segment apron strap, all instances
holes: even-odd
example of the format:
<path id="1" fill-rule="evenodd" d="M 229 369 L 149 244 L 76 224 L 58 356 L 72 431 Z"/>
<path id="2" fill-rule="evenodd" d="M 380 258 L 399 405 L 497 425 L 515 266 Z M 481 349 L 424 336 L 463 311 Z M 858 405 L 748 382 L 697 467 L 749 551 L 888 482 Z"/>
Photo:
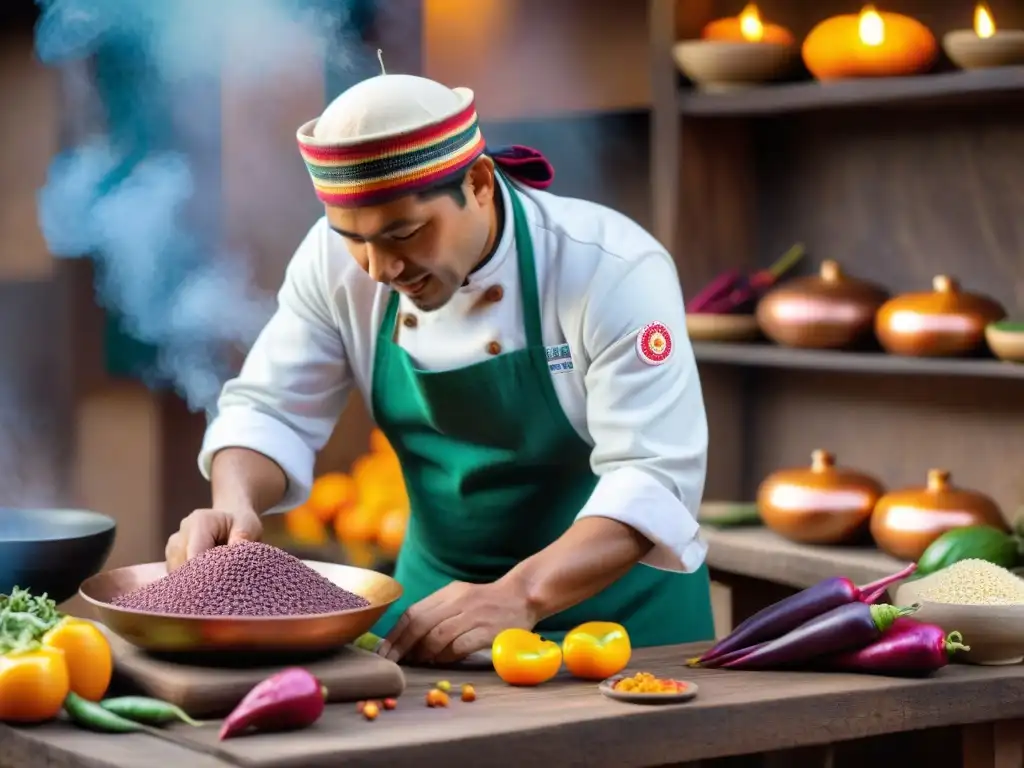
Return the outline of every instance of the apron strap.
<path id="1" fill-rule="evenodd" d="M 509 192 L 514 222 L 514 232 L 519 270 L 520 291 L 522 299 L 524 326 L 527 347 L 543 347 L 543 336 L 541 326 L 541 313 L 538 282 L 533 245 L 520 194 L 506 178 L 506 188 Z"/>

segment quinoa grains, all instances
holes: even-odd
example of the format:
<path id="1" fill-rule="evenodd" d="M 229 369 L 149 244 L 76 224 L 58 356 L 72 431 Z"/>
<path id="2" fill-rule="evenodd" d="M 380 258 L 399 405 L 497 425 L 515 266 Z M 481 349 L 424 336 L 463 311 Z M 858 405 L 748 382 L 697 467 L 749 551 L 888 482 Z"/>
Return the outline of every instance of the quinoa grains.
<path id="1" fill-rule="evenodd" d="M 265 543 L 244 541 L 228 546 L 218 546 L 199 555 L 161 579 L 115 598 L 111 605 L 125 609 L 178 615 L 259 617 L 311 615 L 336 612 L 368 606 L 369 601 L 334 584 L 290 554 Z"/>

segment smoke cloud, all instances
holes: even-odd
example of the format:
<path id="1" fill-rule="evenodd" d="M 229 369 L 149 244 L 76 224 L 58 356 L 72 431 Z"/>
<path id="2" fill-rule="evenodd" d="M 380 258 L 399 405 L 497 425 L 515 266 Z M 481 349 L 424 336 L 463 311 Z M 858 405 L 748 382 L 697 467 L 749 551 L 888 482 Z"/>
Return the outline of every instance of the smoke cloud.
<path id="1" fill-rule="evenodd" d="M 228 370 L 231 349 L 247 349 L 273 310 L 273 296 L 254 290 L 251 255 L 226 248 L 216 217 L 196 210 L 195 199 L 219 200 L 219 191 L 202 188 L 220 162 L 220 99 L 182 98 L 185 93 L 202 93 L 203 84 L 216 86 L 229 56 L 233 88 L 260 89 L 261 85 L 295 75 L 296 62 L 310 62 L 310 52 L 318 53 L 330 72 L 350 69 L 354 55 L 366 53 L 350 34 L 353 15 L 366 11 L 364 0 L 39 0 L 42 14 L 36 30 L 36 52 L 43 62 L 79 72 L 65 78 L 65 106 L 74 140 L 53 161 L 39 199 L 40 226 L 53 255 L 66 258 L 91 257 L 96 261 L 98 301 L 123 315 L 128 332 L 159 350 L 156 378 L 173 384 L 195 410 L 212 408 Z M 95 75 L 97 66 L 112 51 L 117 52 L 118 72 Z M 246 147 L 259 146 L 259 121 L 249 125 Z M 81 62 L 87 62 L 91 74 L 81 76 Z"/>

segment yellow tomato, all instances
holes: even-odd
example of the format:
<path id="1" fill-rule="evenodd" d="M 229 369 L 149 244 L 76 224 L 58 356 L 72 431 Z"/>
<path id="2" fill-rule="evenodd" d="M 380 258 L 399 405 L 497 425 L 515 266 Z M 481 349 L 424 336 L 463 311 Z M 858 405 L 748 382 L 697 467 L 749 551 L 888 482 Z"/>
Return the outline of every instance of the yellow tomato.
<path id="1" fill-rule="evenodd" d="M 37 723 L 53 719 L 58 715 L 70 690 L 69 674 L 63 651 L 56 648 L 44 648 L 24 653 L 13 652 L 0 657 L 0 722 Z"/>
<path id="2" fill-rule="evenodd" d="M 533 686 L 548 681 L 558 673 L 562 662 L 562 652 L 557 643 L 544 639 L 538 634 L 522 629 L 513 628 L 505 630 L 498 634 L 492 645 L 492 662 L 495 670 L 501 679 L 510 685 L 525 686 Z"/>
<path id="3" fill-rule="evenodd" d="M 113 662 L 110 644 L 101 630 L 92 622 L 68 616 L 42 638 L 43 647 L 62 651 L 66 664 L 70 690 L 84 699 L 97 702 L 103 698 L 110 684 L 113 671 Z"/>
<path id="4" fill-rule="evenodd" d="M 620 624 L 609 622 L 588 622 L 577 627 L 568 633 L 564 639 L 562 648 L 564 661 L 567 668 L 575 677 L 593 680 L 604 680 L 620 672 L 628 665 L 631 655 L 631 643 L 625 628 Z"/>

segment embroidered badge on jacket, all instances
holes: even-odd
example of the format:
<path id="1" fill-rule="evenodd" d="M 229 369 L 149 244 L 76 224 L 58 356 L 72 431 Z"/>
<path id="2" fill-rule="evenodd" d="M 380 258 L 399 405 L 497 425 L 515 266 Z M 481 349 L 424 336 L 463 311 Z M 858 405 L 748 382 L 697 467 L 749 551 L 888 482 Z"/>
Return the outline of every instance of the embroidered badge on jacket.
<path id="1" fill-rule="evenodd" d="M 638 331 L 636 339 L 636 348 L 638 356 L 643 362 L 649 365 L 659 365 L 664 363 L 672 353 L 673 343 L 671 335 L 667 327 L 663 323 L 655 322 L 645 326 Z"/>
<path id="2" fill-rule="evenodd" d="M 545 348 L 549 370 L 552 374 L 570 372 L 574 369 L 570 347 L 567 343 L 562 345 L 549 346 Z"/>

